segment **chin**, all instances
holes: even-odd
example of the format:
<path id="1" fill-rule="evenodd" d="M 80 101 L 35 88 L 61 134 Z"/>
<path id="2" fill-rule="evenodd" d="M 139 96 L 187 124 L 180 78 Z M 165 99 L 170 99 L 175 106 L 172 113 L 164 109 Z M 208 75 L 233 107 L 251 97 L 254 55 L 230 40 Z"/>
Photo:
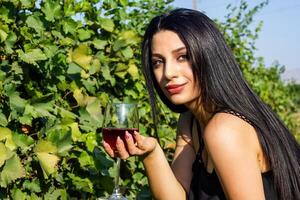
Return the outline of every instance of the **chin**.
<path id="1" fill-rule="evenodd" d="M 182 105 L 188 102 L 190 102 L 185 98 L 181 99 L 183 98 L 178 98 L 170 97 L 169 100 L 175 105 Z"/>

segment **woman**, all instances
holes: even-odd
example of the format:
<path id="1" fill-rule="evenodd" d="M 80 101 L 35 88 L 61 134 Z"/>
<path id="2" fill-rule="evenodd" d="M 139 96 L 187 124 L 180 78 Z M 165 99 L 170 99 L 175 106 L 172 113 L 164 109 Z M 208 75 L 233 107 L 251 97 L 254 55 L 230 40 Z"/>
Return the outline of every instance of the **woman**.
<path id="1" fill-rule="evenodd" d="M 213 22 L 205 15 L 197 11 L 186 9 L 178 9 L 156 17 L 150 23 L 145 34 L 142 48 L 143 60 L 143 68 L 152 106 L 155 107 L 155 90 L 161 99 L 171 110 L 181 113 L 179 119 L 175 153 L 171 168 L 169 165 L 160 146 L 154 138 L 141 136 L 137 131 L 133 136 L 126 132 L 126 141 L 117 140 L 118 156 L 125 159 L 132 155 L 138 155 L 143 156 L 143 161 L 154 198 L 159 199 L 253 199 L 300 199 L 300 168 L 299 164 L 300 148 L 293 136 L 279 119 L 266 104 L 262 102 L 247 84 L 232 54 L 223 37 Z M 104 147 L 110 156 L 116 156 L 108 144 L 104 142 Z"/>

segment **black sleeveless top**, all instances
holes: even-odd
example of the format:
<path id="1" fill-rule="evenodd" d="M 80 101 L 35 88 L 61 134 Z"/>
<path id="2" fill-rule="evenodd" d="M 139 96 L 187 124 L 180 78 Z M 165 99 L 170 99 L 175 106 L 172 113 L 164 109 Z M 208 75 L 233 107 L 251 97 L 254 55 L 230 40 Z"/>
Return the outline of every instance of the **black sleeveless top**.
<path id="1" fill-rule="evenodd" d="M 193 173 L 192 181 L 190 186 L 190 190 L 188 196 L 188 200 L 226 200 L 226 198 L 220 182 L 218 177 L 215 171 L 211 173 L 207 172 L 204 162 L 202 160 L 201 155 L 204 148 L 204 144 L 203 140 L 199 135 L 199 141 L 200 147 L 192 167 Z M 276 191 L 273 180 L 273 176 L 272 171 L 262 173 L 262 177 L 265 197 L 266 200 L 278 200 L 277 192 Z M 231 110 L 222 110 L 221 112 L 232 114 L 239 117 L 247 122 L 251 124 L 251 122 L 241 115 Z"/>

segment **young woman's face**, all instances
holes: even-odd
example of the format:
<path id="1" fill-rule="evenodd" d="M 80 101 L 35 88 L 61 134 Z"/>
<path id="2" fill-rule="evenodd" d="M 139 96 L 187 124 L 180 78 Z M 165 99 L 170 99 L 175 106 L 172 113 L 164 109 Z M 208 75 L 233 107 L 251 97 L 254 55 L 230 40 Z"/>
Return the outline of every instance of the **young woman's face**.
<path id="1" fill-rule="evenodd" d="M 161 89 L 166 96 L 173 104 L 178 105 L 183 104 L 187 106 L 200 96 L 200 90 L 195 82 L 190 61 L 187 54 L 187 50 L 184 44 L 175 32 L 164 30 L 157 33 L 153 36 L 151 47 L 152 55 L 152 65 L 155 77 Z"/>

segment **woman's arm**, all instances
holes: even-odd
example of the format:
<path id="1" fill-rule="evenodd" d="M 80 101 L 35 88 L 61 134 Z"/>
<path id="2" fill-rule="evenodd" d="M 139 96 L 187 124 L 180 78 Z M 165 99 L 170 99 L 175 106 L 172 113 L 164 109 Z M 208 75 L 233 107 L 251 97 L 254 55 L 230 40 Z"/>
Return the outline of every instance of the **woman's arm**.
<path id="1" fill-rule="evenodd" d="M 257 158 L 260 147 L 256 133 L 253 127 L 236 116 L 224 113 L 218 113 L 210 120 L 204 132 L 204 140 L 207 151 L 210 158 L 218 175 L 224 191 L 228 199 L 241 199 L 246 200 L 250 199 L 261 200 L 265 199 L 264 194 L 263 185 L 260 166 Z"/>

